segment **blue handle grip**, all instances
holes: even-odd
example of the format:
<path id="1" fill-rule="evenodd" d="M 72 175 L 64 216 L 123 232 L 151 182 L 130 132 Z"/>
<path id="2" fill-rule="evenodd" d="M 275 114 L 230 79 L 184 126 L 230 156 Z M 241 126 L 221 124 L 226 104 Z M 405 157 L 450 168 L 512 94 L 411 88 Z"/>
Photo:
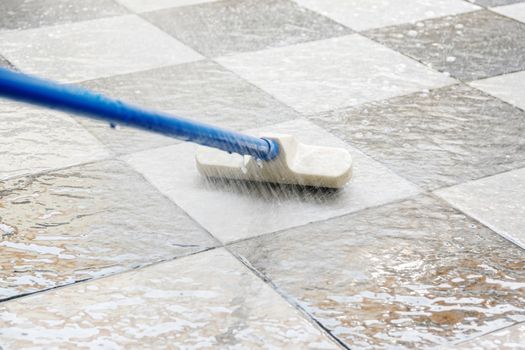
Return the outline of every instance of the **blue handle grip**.
<path id="1" fill-rule="evenodd" d="M 258 159 L 271 160 L 275 158 L 279 152 L 278 144 L 272 140 L 250 136 L 182 118 L 172 116 L 166 113 L 143 109 L 82 88 L 61 84 L 5 69 L 0 67 L 0 96 L 66 111 L 82 114 L 106 121 L 135 127 L 155 132 L 233 153 L 238 153 L 242 155 L 250 155 Z"/>

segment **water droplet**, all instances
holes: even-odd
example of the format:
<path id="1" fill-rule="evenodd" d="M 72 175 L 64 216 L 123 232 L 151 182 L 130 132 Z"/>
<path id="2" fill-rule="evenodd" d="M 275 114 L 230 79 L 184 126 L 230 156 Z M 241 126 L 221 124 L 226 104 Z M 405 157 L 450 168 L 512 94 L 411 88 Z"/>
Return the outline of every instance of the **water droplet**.
<path id="1" fill-rule="evenodd" d="M 410 30 L 406 33 L 410 36 L 413 37 L 417 36 L 418 32 L 414 30 Z"/>
<path id="2" fill-rule="evenodd" d="M 263 168 L 263 161 L 260 159 L 256 159 L 256 164 L 259 168 Z"/>
<path id="3" fill-rule="evenodd" d="M 454 62 L 456 59 L 456 57 L 452 56 L 448 56 L 446 59 L 447 62 Z"/>

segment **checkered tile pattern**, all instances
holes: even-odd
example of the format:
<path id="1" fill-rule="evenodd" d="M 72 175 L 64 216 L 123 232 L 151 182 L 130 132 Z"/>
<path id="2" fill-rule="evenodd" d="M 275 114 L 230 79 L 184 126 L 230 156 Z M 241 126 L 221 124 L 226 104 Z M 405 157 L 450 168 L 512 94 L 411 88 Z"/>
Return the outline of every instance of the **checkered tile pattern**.
<path id="1" fill-rule="evenodd" d="M 354 158 L 354 178 L 341 192 L 273 185 L 212 182 L 201 179 L 194 166 L 192 144 L 123 127 L 112 128 L 101 122 L 4 100 L 0 104 L 0 349 L 47 348 L 265 348 L 310 349 L 515 348 L 522 346 L 525 317 L 525 31 L 525 2 L 518 0 L 394 0 L 386 2 L 370 0 L 99 0 L 86 2 L 63 0 L 4 0 L 0 2 L 0 66 L 83 86 L 133 103 L 250 133 L 269 131 L 293 134 L 306 143 L 348 148 Z"/>

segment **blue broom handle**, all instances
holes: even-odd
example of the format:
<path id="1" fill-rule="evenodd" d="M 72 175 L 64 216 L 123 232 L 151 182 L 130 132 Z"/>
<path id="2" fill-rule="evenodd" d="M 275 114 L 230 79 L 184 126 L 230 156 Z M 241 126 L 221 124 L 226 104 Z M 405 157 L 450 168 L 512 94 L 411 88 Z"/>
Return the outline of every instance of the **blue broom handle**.
<path id="1" fill-rule="evenodd" d="M 174 116 L 161 112 L 145 109 L 125 103 L 85 89 L 69 85 L 60 84 L 7 69 L 0 68 L 0 97 L 4 97 L 61 110 L 85 115 L 112 123 L 126 125 L 159 133 L 180 139 L 223 150 L 227 152 L 248 155 L 264 160 L 272 160 L 279 154 L 278 144 L 272 140 L 259 138 Z"/>

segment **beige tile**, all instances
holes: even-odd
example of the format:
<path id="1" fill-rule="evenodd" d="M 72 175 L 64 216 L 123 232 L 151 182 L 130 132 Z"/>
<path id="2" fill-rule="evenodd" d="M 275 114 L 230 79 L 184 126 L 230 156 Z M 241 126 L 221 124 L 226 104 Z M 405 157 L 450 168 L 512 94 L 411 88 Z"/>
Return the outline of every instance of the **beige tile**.
<path id="1" fill-rule="evenodd" d="M 212 251 L 148 267 L 144 269 L 52 291 L 34 296 L 11 301 L 0 305 L 0 345 L 5 349 L 51 348 L 70 349 L 85 348 L 168 349 L 209 349 L 213 348 L 230 349 L 338 349 L 319 330 L 306 321 L 300 313 L 284 301 L 278 294 L 256 277 L 250 271 L 223 249 Z"/>

